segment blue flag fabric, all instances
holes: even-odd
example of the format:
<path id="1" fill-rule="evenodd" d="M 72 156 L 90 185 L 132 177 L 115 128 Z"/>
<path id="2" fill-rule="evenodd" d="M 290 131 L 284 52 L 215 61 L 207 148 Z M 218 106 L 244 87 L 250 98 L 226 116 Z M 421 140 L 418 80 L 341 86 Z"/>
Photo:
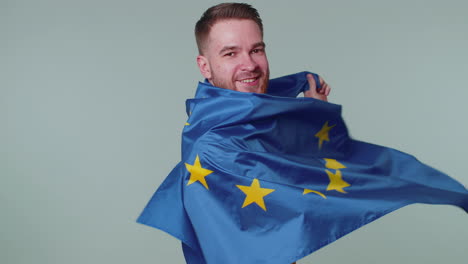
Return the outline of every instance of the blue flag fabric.
<path id="1" fill-rule="evenodd" d="M 409 155 L 396 150 L 351 139 L 341 115 L 341 106 L 310 98 L 295 98 L 299 94 L 309 88 L 305 71 L 269 81 L 268 94 L 243 93 L 215 87 L 207 83 L 199 83 L 195 98 L 187 100 L 186 105 L 189 117 L 182 135 L 182 160 L 173 170 L 155 193 L 140 216 L 138 222 L 163 230 L 181 240 L 186 260 L 188 264 L 201 263 L 245 264 L 254 263 L 285 264 L 293 262 L 388 213 L 411 203 L 446 204 L 458 206 L 468 212 L 468 192 L 465 187 L 445 174 L 426 165 Z"/>

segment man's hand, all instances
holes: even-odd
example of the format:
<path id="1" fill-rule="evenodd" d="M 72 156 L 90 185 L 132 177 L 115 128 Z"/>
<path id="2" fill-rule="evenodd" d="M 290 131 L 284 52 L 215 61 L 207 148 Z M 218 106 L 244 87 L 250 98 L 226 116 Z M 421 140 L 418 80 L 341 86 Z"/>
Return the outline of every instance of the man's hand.
<path id="1" fill-rule="evenodd" d="M 321 85 L 321 89 L 319 90 L 316 89 L 317 86 L 314 78 L 311 74 L 307 74 L 307 77 L 310 89 L 306 91 L 305 90 L 304 95 L 305 97 L 309 97 L 325 101 L 328 101 L 327 98 L 331 90 L 330 86 L 319 76 L 319 80 Z"/>

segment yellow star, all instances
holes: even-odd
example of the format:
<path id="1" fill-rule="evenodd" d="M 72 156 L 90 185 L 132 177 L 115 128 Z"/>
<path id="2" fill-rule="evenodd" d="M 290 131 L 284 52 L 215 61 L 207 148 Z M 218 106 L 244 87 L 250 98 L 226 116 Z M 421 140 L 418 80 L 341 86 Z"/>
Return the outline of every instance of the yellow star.
<path id="1" fill-rule="evenodd" d="M 206 189 L 210 189 L 209 188 L 205 179 L 205 177 L 213 172 L 213 171 L 203 168 L 202 167 L 200 163 L 199 157 L 197 154 L 194 164 L 192 165 L 185 163 L 186 168 L 190 173 L 190 178 L 188 183 L 187 186 L 197 181 L 199 181 Z"/>
<path id="2" fill-rule="evenodd" d="M 351 185 L 342 179 L 342 176 L 341 171 L 337 170 L 336 173 L 333 173 L 328 170 L 325 170 L 330 180 L 330 182 L 327 188 L 327 191 L 331 190 L 335 190 L 342 193 L 346 193 L 347 192 L 343 190 L 343 188 L 351 186 Z"/>
<path id="3" fill-rule="evenodd" d="M 342 169 L 347 167 L 345 166 L 336 160 L 334 159 L 323 158 L 326 162 L 325 167 L 326 165 L 326 168 L 337 170 Z"/>
<path id="4" fill-rule="evenodd" d="M 253 179 L 251 186 L 249 186 L 235 185 L 246 195 L 242 208 L 243 208 L 253 203 L 255 203 L 259 206 L 265 211 L 267 210 L 264 202 L 263 197 L 275 191 L 274 189 L 260 188 L 260 184 L 258 179 Z"/>
<path id="5" fill-rule="evenodd" d="M 315 136 L 316 137 L 319 139 L 319 149 L 321 149 L 324 140 L 325 141 L 329 141 L 329 134 L 328 134 L 331 129 L 337 125 L 329 126 L 328 127 L 328 122 L 327 120 L 319 132 L 316 133 Z"/>
<path id="6" fill-rule="evenodd" d="M 191 125 L 187 122 L 186 121 L 185 126 Z"/>
<path id="7" fill-rule="evenodd" d="M 310 193 L 314 193 L 320 195 L 322 198 L 327 199 L 327 198 L 323 193 L 316 191 L 308 189 L 304 189 L 303 194 L 304 195 Z"/>

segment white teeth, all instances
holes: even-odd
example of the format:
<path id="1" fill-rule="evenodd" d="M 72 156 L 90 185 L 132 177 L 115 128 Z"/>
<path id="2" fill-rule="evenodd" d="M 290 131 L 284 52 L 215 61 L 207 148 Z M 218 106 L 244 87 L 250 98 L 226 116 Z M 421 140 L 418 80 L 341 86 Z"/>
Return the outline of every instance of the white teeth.
<path id="1" fill-rule="evenodd" d="M 246 83 L 250 83 L 255 81 L 255 79 L 244 79 L 246 80 L 241 80 L 241 82 Z"/>

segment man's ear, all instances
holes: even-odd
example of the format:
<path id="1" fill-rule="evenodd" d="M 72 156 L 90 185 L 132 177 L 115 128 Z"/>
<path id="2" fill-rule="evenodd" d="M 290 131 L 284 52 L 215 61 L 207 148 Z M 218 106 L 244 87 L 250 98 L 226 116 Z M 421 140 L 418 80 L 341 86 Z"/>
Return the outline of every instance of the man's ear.
<path id="1" fill-rule="evenodd" d="M 206 79 L 210 80 L 212 76 L 211 73 L 209 63 L 206 57 L 202 55 L 198 55 L 197 58 L 197 64 L 201 73 Z"/>

